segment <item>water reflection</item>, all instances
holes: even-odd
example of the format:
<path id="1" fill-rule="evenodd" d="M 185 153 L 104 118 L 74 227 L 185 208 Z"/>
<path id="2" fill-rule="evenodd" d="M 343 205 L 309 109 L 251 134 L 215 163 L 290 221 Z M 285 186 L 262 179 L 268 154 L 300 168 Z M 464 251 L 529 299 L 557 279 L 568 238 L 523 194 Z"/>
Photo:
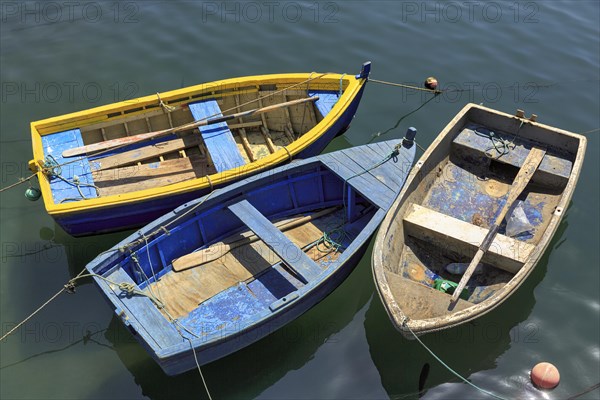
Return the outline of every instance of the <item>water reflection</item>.
<path id="1" fill-rule="evenodd" d="M 40 229 L 40 237 L 51 237 L 47 241 L 48 245 L 61 246 L 64 250 L 69 270 L 69 274 L 73 277 L 82 271 L 88 263 L 94 259 L 98 254 L 109 249 L 128 236 L 134 231 L 128 231 L 99 235 L 75 238 L 66 233 L 61 227 L 55 224 L 54 229 L 44 228 Z"/>
<path id="2" fill-rule="evenodd" d="M 450 329 L 426 335 L 421 338 L 425 345 L 462 376 L 468 377 L 480 371 L 491 370 L 496 368 L 498 358 L 510 348 L 512 343 L 534 343 L 539 332 L 535 324 L 526 322 L 535 304 L 534 288 L 542 281 L 546 273 L 549 257 L 552 251 L 562 243 L 562 237 L 569 225 L 565 216 L 547 250 L 530 276 L 512 296 L 496 309 L 472 322 Z M 390 398 L 426 397 L 427 391 L 443 383 L 460 381 L 437 361 L 415 340 L 407 340 L 394 329 L 380 301 L 374 301 L 366 315 L 365 327 L 372 358 L 381 373 L 382 383 Z M 522 397 L 530 389 L 521 383 L 507 386 L 495 381 L 496 388 L 485 388 L 505 392 L 497 394 L 511 398 Z M 477 394 L 474 390 L 464 386 L 463 391 L 472 396 Z M 508 387 L 513 390 L 507 393 Z"/>
<path id="3" fill-rule="evenodd" d="M 73 341 L 66 345 L 62 347 L 55 349 L 40 352 L 29 356 L 18 361 L 12 362 L 9 364 L 1 366 L 0 370 L 4 370 L 19 365 L 26 363 L 31 360 L 35 359 L 39 357 L 47 356 L 56 353 L 63 352 L 77 345 L 86 345 L 89 343 L 93 343 L 105 347 L 109 349 L 113 349 L 112 346 L 97 340 L 96 336 L 101 334 L 107 331 L 107 328 L 102 330 L 98 330 L 93 332 L 88 330 L 86 332 L 80 339 Z"/>

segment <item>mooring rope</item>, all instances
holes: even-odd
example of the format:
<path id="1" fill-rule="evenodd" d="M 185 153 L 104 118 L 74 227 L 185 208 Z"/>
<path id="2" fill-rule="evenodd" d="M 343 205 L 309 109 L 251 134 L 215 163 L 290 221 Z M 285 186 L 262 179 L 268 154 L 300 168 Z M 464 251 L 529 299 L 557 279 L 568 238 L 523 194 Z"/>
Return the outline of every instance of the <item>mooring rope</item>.
<path id="1" fill-rule="evenodd" d="M 0 193 L 1 193 L 12 188 L 20 185 L 26 182 L 28 182 L 37 175 L 37 172 L 25 178 L 22 177 L 18 179 L 18 181 L 8 186 L 1 189 L 0 188 Z"/>
<path id="2" fill-rule="evenodd" d="M 501 135 L 490 130 L 489 133 L 481 132 L 476 128 L 472 131 L 478 136 L 487 138 L 491 141 L 492 145 L 485 150 L 484 153 L 488 158 L 494 159 L 498 159 L 503 156 L 508 154 L 517 147 L 514 143 L 516 135 L 513 136 L 512 140 L 504 139 Z M 493 156 L 490 152 L 493 148 L 496 152 L 496 156 Z"/>
<path id="3" fill-rule="evenodd" d="M 595 128 L 597 129 L 593 129 L 585 132 L 582 132 L 579 134 L 583 135 L 591 133 L 594 133 L 600 131 L 600 128 Z"/>
<path id="4" fill-rule="evenodd" d="M 392 82 L 379 80 L 371 78 L 369 78 L 369 82 L 372 82 L 390 86 L 406 88 L 427 92 L 438 94 L 443 92 L 442 90 L 434 89 L 429 89 L 416 86 L 412 85 L 405 84 Z"/>
<path id="5" fill-rule="evenodd" d="M 71 281 L 80 277 L 86 271 L 85 267 L 78 275 L 67 282 L 57 293 L 52 296 L 45 302 L 33 312 L 18 324 L 10 330 L 0 338 L 0 342 L 9 336 L 27 322 L 40 311 L 48 305 L 62 293 L 66 291 L 69 292 L 72 290 L 72 286 Z"/>
<path id="6" fill-rule="evenodd" d="M 413 336 L 420 345 L 443 366 L 450 372 L 467 384 L 474 388 L 482 393 L 500 400 L 507 400 L 506 398 L 502 397 L 484 389 L 478 386 L 471 382 L 453 369 L 447 364 L 438 356 L 427 346 L 426 346 L 408 325 L 408 317 L 405 317 L 403 324 L 403 328 L 408 329 Z"/>
<path id="7" fill-rule="evenodd" d="M 567 400 L 574 400 L 586 394 L 599 388 L 600 388 L 600 382 L 589 387 L 583 391 L 579 393 L 569 397 Z"/>
<path id="8" fill-rule="evenodd" d="M 370 140 L 366 143 L 368 144 L 372 142 L 377 138 L 388 133 L 393 130 L 397 129 L 402 121 L 407 117 L 414 113 L 418 111 L 435 98 L 435 96 L 434 96 L 429 99 L 421 104 L 420 106 L 413 110 L 405 114 L 399 118 L 395 125 L 382 132 L 377 132 L 371 136 Z M 424 151 L 424 150 L 421 146 L 417 144 L 420 148 Z"/>

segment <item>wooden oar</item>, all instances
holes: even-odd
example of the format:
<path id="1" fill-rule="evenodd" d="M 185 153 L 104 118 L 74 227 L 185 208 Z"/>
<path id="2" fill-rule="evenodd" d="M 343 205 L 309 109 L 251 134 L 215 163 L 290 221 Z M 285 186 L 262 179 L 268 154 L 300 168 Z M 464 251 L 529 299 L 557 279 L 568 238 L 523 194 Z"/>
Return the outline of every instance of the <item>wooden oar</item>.
<path id="1" fill-rule="evenodd" d="M 318 96 L 299 99 L 264 107 L 223 116 L 219 116 L 205 119 L 182 125 L 177 127 L 130 136 L 114 139 L 66 150 L 62 154 L 63 157 L 71 157 L 93 152 L 109 149 L 127 144 L 131 144 L 169 134 L 191 129 L 202 126 L 210 125 L 227 121 L 238 118 L 266 113 L 280 108 L 289 107 L 295 105 L 318 100 Z"/>
<path id="2" fill-rule="evenodd" d="M 534 147 L 530 151 L 513 182 L 508 194 L 507 199 L 505 203 L 490 229 L 479 247 L 478 251 L 466 270 L 452 296 L 449 309 L 453 308 L 465 286 L 485 253 L 489 248 L 498 232 L 499 226 L 517 198 L 525 188 L 544 157 L 546 150 Z"/>
<path id="3" fill-rule="evenodd" d="M 255 234 L 247 234 L 248 236 L 238 234 L 228 238 L 221 242 L 216 243 L 202 250 L 188 254 L 174 260 L 172 263 L 173 270 L 179 272 L 190 268 L 199 266 L 215 260 L 221 257 L 236 248 L 245 245 L 253 243 L 259 239 Z M 331 213 L 340 208 L 338 207 L 331 207 L 310 215 L 302 217 L 280 221 L 274 225 L 283 232 Z"/>

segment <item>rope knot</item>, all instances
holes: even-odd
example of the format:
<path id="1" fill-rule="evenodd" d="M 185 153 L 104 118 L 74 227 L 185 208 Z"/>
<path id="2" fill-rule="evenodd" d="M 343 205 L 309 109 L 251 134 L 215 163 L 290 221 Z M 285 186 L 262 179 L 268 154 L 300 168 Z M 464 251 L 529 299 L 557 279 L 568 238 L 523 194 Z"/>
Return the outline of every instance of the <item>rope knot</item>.
<path id="1" fill-rule="evenodd" d="M 72 279 L 64 285 L 64 290 L 65 288 L 66 293 L 70 294 L 74 294 L 76 292 L 75 283 L 74 284 L 75 279 L 76 278 Z"/>
<path id="2" fill-rule="evenodd" d="M 131 295 L 135 293 L 136 288 L 134 284 L 127 282 L 122 282 L 118 284 L 118 288 L 123 292 L 125 292 L 128 294 L 126 295 Z"/>
<path id="3" fill-rule="evenodd" d="M 52 178 L 61 175 L 62 169 L 60 165 L 52 155 L 47 155 L 44 160 L 44 162 L 41 169 L 43 174 Z"/>
<path id="4" fill-rule="evenodd" d="M 165 113 L 171 112 L 175 110 L 175 107 L 173 106 L 167 105 L 166 102 L 165 104 L 161 98 L 159 93 L 157 92 L 156 94 L 159 102 L 159 106 L 162 108 Z"/>

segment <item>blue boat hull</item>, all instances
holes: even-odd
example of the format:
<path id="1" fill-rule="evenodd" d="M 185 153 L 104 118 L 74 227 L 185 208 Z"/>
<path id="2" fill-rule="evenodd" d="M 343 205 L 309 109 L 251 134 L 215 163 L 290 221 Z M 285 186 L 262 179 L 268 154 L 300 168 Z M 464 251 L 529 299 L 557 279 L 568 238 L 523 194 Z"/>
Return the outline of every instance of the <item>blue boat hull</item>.
<path id="1" fill-rule="evenodd" d="M 298 317 L 322 300 L 344 281 L 361 259 L 371 238 L 402 187 L 414 160 L 415 147 L 389 141 L 340 151 L 298 161 L 246 179 L 205 197 L 186 203 L 136 232 L 88 264 L 88 269 L 122 321 L 167 374 L 174 375 L 195 368 L 196 362 L 204 364 L 226 356 L 268 335 Z M 198 269 L 195 262 L 184 272 L 173 265 L 184 257 L 205 257 L 200 251 L 248 229 L 254 233 L 267 253 L 256 253 L 257 248 L 248 247 L 240 253 L 231 252 L 231 258 L 205 263 Z M 321 222 L 312 222 L 313 229 L 301 230 L 302 245 L 293 233 L 282 233 L 273 221 L 318 213 L 325 216 Z M 332 252 L 317 248 L 309 258 L 310 246 L 337 232 L 342 234 L 337 240 L 340 245 Z M 138 291 L 133 294 L 119 293 L 118 287 L 134 287 Z M 152 286 L 166 297 L 166 302 L 154 297 Z M 220 287 L 223 276 L 236 276 Z M 243 277 L 234 275 L 241 269 Z M 198 294 L 208 289 L 209 294 Z"/>

